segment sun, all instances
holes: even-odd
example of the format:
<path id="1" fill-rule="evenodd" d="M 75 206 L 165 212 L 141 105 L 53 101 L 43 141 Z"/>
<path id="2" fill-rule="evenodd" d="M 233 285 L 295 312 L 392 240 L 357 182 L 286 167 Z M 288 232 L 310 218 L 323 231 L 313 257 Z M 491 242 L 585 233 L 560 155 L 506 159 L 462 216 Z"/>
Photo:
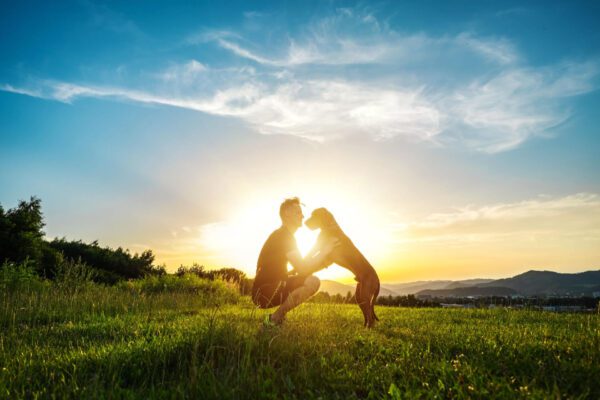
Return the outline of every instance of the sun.
<path id="1" fill-rule="evenodd" d="M 304 257 L 308 253 L 315 243 L 319 233 L 319 231 L 312 231 L 304 226 L 303 226 L 298 229 L 294 236 L 300 252 Z"/>
<path id="2" fill-rule="evenodd" d="M 227 220 L 212 224 L 200 233 L 197 243 L 204 254 L 210 254 L 212 262 L 241 269 L 250 276 L 254 275 L 258 256 L 264 242 L 273 230 L 277 229 L 281 224 L 278 213 L 279 205 L 284 198 L 298 196 L 303 204 L 304 220 L 309 217 L 314 208 L 325 207 L 333 214 L 341 228 L 372 264 L 380 259 L 383 251 L 382 246 L 386 239 L 382 228 L 383 220 L 373 211 L 376 207 L 363 203 L 360 199 L 341 192 L 327 191 L 322 190 L 301 190 L 289 195 L 273 194 L 256 197 L 248 196 L 245 201 Z M 301 254 L 306 255 L 316 241 L 319 231 L 313 231 L 302 225 L 294 235 Z M 320 278 L 348 282 L 353 281 L 353 275 L 349 270 L 333 265 L 315 274 Z"/>

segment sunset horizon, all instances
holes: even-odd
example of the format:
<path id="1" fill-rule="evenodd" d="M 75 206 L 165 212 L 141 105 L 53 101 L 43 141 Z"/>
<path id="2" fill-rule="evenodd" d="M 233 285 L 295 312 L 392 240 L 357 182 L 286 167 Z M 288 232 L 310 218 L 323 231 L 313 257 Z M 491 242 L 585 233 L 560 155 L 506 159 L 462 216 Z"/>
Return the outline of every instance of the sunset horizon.
<path id="1" fill-rule="evenodd" d="M 39 4 L 34 12 L 22 4 L 3 5 L 0 78 L 0 203 L 6 211 L 34 195 L 42 200 L 46 239 L 63 238 L 125 248 L 136 254 L 149 249 L 169 273 L 195 263 L 210 268 L 234 267 L 253 278 L 262 244 L 280 224 L 279 205 L 286 198 L 299 196 L 305 217 L 320 206 L 330 210 L 339 225 L 387 283 L 445 279 L 506 278 L 534 269 L 571 273 L 600 269 L 600 134 L 600 36 L 597 6 L 560 3 L 471 3 L 462 8 L 440 2 L 406 3 L 314 2 L 291 4 L 233 2 L 228 9 L 184 3 L 154 11 L 129 4 L 83 1 L 65 5 Z M 336 265 L 319 272 L 319 278 L 353 283 L 353 273 Z M 300 251 L 306 254 L 319 233 L 302 227 L 295 234 Z"/>

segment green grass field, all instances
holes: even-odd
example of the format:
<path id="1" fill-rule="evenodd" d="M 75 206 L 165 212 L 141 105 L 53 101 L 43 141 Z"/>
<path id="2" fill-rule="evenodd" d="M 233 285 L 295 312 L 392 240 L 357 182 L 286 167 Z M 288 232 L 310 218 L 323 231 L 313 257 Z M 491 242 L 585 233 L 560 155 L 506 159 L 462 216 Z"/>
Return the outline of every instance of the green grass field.
<path id="1" fill-rule="evenodd" d="M 260 323 L 266 312 L 254 308 L 247 299 L 234 296 L 173 292 L 142 293 L 126 289 L 91 285 L 81 290 L 68 292 L 55 287 L 1 293 L 0 325 L 0 398 L 11 398 L 295 398 L 600 398 L 600 317 L 596 314 L 566 314 L 498 309 L 493 310 L 377 308 L 381 322 L 371 331 L 362 328 L 362 316 L 356 305 L 306 304 L 291 312 L 282 328 L 263 329 Z"/>

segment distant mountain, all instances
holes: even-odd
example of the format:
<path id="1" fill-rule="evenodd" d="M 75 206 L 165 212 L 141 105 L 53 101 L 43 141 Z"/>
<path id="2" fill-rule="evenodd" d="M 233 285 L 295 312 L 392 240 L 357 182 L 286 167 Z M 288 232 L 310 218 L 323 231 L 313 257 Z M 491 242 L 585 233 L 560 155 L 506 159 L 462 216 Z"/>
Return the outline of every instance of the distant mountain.
<path id="1" fill-rule="evenodd" d="M 440 290 L 445 290 L 462 288 L 471 287 L 475 285 L 469 284 L 468 284 L 456 281 L 457 282 L 452 282 L 446 286 L 442 289 Z"/>
<path id="2" fill-rule="evenodd" d="M 492 279 L 469 279 L 465 280 L 455 281 L 451 284 L 456 284 L 457 286 L 455 287 L 461 287 L 476 286 L 495 281 Z"/>
<path id="3" fill-rule="evenodd" d="M 492 282 L 492 279 L 469 279 L 467 280 L 454 281 L 448 280 L 422 281 L 392 284 L 382 284 L 383 287 L 394 293 L 394 295 L 402 295 L 415 294 L 424 290 L 436 290 L 457 287 L 463 287 L 472 286 L 485 283 Z M 450 287 L 449 285 L 455 285 Z"/>
<path id="4" fill-rule="evenodd" d="M 355 286 L 343 284 L 335 281 L 326 280 L 322 280 L 321 285 L 319 291 L 322 292 L 326 292 L 331 295 L 339 294 L 345 296 L 349 290 L 353 294 L 355 290 Z"/>
<path id="5" fill-rule="evenodd" d="M 424 290 L 417 293 L 416 296 L 421 297 L 425 296 L 438 297 L 457 297 L 480 296 L 509 296 L 519 294 L 516 290 L 507 287 L 487 286 L 485 287 L 473 286 L 467 287 L 460 287 L 448 289 L 430 290 Z"/>
<path id="6" fill-rule="evenodd" d="M 331 295 L 339 294 L 345 296 L 349 291 L 354 295 L 356 285 L 344 284 L 334 281 L 328 280 L 322 280 L 319 292 L 326 292 Z M 390 295 L 395 296 L 396 294 L 390 291 L 385 288 L 381 287 L 380 290 L 379 296 L 386 296 Z"/>
<path id="7" fill-rule="evenodd" d="M 464 287 L 469 286 L 469 283 L 484 283 L 491 282 L 491 279 L 469 279 L 471 280 L 455 281 L 446 280 L 432 281 L 422 281 L 393 284 L 381 284 L 379 297 L 386 296 L 404 296 L 410 294 L 415 294 L 423 290 L 427 290 L 446 289 L 448 285 L 460 285 L 456 287 Z M 321 283 L 320 291 L 329 293 L 331 295 L 339 294 L 345 296 L 349 291 L 354 294 L 356 285 L 354 284 L 343 284 L 336 281 L 326 280 L 322 280 Z"/>
<path id="8" fill-rule="evenodd" d="M 513 289 L 524 295 L 590 295 L 596 291 L 600 291 L 600 270 L 572 274 L 566 273 L 560 273 L 549 271 L 538 271 L 532 270 L 510 278 L 501 279 L 488 283 L 477 285 L 482 287 L 489 286 L 501 286 Z"/>
<path id="9" fill-rule="evenodd" d="M 402 283 L 381 283 L 380 296 L 396 296 L 412 294 L 426 295 L 443 297 L 448 296 L 460 297 L 465 296 L 503 296 L 519 294 L 528 296 L 533 295 L 591 295 L 595 292 L 600 292 L 600 270 L 572 274 L 532 270 L 513 277 L 495 280 L 491 279 L 472 279 L 456 281 L 446 280 L 421 281 Z M 339 294 L 345 296 L 349 290 L 353 294 L 356 286 L 327 280 L 323 280 L 320 291 L 329 293 L 331 295 Z"/>
<path id="10" fill-rule="evenodd" d="M 532 270 L 513 277 L 484 282 L 471 281 L 472 286 L 460 281 L 452 282 L 442 289 L 432 290 L 424 290 L 417 293 L 418 296 L 446 297 L 487 296 L 505 296 L 518 294 L 527 296 L 538 295 L 591 295 L 595 292 L 600 292 L 600 271 L 589 271 L 581 273 L 571 274 L 548 271 L 536 271 Z"/>
<path id="11" fill-rule="evenodd" d="M 436 280 L 434 281 L 418 281 L 414 282 L 402 283 L 382 284 L 381 286 L 385 288 L 396 295 L 404 295 L 413 294 L 418 292 L 422 290 L 434 289 L 441 289 L 445 287 L 453 281 L 449 280 Z"/>

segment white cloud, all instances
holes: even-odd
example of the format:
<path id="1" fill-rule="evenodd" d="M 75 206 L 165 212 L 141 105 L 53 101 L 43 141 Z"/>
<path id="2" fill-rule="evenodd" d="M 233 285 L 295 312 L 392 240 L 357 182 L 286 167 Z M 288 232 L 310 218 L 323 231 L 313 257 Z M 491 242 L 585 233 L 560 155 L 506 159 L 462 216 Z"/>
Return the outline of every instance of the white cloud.
<path id="1" fill-rule="evenodd" d="M 461 139 L 470 147 L 487 152 L 494 153 L 514 148 L 533 136 L 543 134 L 547 129 L 558 125 L 566 120 L 572 113 L 561 103 L 565 98 L 585 93 L 594 89 L 592 83 L 597 71 L 597 66 L 591 62 L 584 64 L 567 64 L 543 68 L 512 68 L 484 81 L 476 81 L 464 88 L 458 89 L 453 95 L 448 97 L 444 107 L 459 125 L 456 130 L 461 131 Z"/>
<path id="2" fill-rule="evenodd" d="M 195 60 L 190 60 L 190 61 L 181 65 L 175 64 L 171 66 L 166 70 L 159 74 L 157 74 L 157 77 L 162 80 L 168 82 L 179 82 L 185 84 L 190 84 L 197 78 L 199 74 L 206 72 L 208 68 L 203 64 Z"/>
<path id="3" fill-rule="evenodd" d="M 309 64 L 327 65 L 378 64 L 382 63 L 403 65 L 426 60 L 442 59 L 468 53 L 502 65 L 514 63 L 519 60 L 519 55 L 514 45 L 506 39 L 477 37 L 475 34 L 466 32 L 453 36 L 432 37 L 422 33 L 412 34 L 401 34 L 380 23 L 372 13 L 358 12 L 348 8 L 340 8 L 334 15 L 310 22 L 300 36 L 295 38 L 288 38 L 287 48 L 277 49 L 274 56 L 268 56 L 248 48 L 247 41 L 242 36 L 226 31 L 210 31 L 193 37 L 192 43 L 212 41 L 227 50 L 240 57 L 271 67 L 296 67 Z"/>
<path id="4" fill-rule="evenodd" d="M 600 238 L 600 196 L 592 193 L 578 193 L 562 197 L 539 196 L 538 198 L 512 203 L 503 203 L 480 206 L 466 206 L 451 212 L 433 214 L 422 220 L 413 222 L 405 225 L 402 230 L 418 240 L 436 240 L 440 237 L 464 238 L 474 238 L 482 235 L 486 237 L 504 237 L 521 233 L 548 234 L 558 236 L 571 235 L 579 235 Z"/>
<path id="5" fill-rule="evenodd" d="M 455 38 L 456 42 L 467 47 L 489 59 L 500 64 L 511 64 L 519 60 L 519 55 L 511 42 L 503 38 L 493 39 L 482 39 L 468 33 L 462 33 Z"/>
<path id="6" fill-rule="evenodd" d="M 316 140 L 322 140 L 359 133 L 370 135 L 375 139 L 384 139 L 401 135 L 417 137 L 423 140 L 430 140 L 440 132 L 438 111 L 423 98 L 418 90 L 402 91 L 371 87 L 345 82 L 315 81 L 303 81 L 281 85 L 271 94 L 263 97 L 246 109 L 246 118 L 264 133 L 286 133 Z"/>
<path id="7" fill-rule="evenodd" d="M 79 84 L 44 80 L 27 86 L 4 85 L 1 90 L 65 102 L 84 97 L 114 98 L 137 102 L 181 107 L 212 114 L 240 118 L 266 134 L 287 134 L 320 141 L 339 138 L 352 134 L 363 134 L 379 141 L 400 136 L 445 145 L 457 145 L 488 153 L 506 151 L 517 147 L 532 137 L 545 136 L 548 129 L 561 124 L 572 115 L 568 98 L 596 90 L 599 65 L 595 62 L 566 62 L 540 67 L 529 67 L 513 42 L 501 37 L 480 37 L 471 32 L 450 36 L 433 37 L 425 34 L 401 34 L 391 29 L 371 13 L 339 8 L 333 16 L 312 22 L 296 37 L 290 38 L 283 46 L 253 45 L 239 34 L 228 31 L 208 31 L 188 38 L 186 44 L 215 44 L 237 56 L 238 60 L 226 67 L 213 68 L 197 60 L 190 60 L 182 64 L 173 64 L 151 76 L 158 81 L 145 84 L 142 89 Z"/>
<path id="8" fill-rule="evenodd" d="M 289 134 L 319 141 L 360 133 L 369 135 L 375 139 L 385 139 L 401 135 L 431 141 L 440 131 L 438 110 L 425 100 L 419 90 L 403 91 L 372 87 L 346 82 L 314 81 L 297 81 L 287 82 L 272 89 L 264 85 L 249 83 L 243 86 L 218 91 L 207 97 L 175 97 L 156 95 L 146 92 L 117 88 L 93 87 L 46 80 L 42 89 L 32 93 L 36 96 L 68 103 L 82 97 L 117 98 L 142 103 L 157 104 L 190 109 L 218 115 L 238 117 L 244 119 L 264 134 Z M 10 88 L 13 92 L 23 93 L 20 89 Z"/>
<path id="9" fill-rule="evenodd" d="M 43 96 L 41 92 L 37 90 L 34 89 L 22 88 L 15 87 L 9 84 L 2 84 L 4 85 L 0 85 L 0 90 L 11 93 L 19 94 L 38 98 L 42 98 Z"/>
<path id="10" fill-rule="evenodd" d="M 161 95 L 141 91 L 115 87 L 98 87 L 74 84 L 56 81 L 39 81 L 35 90 L 17 88 L 7 85 L 1 86 L 0 90 L 29 95 L 35 97 L 56 100 L 66 103 L 70 103 L 79 98 L 113 98 L 142 103 L 164 105 L 223 115 L 237 116 L 243 114 L 242 109 L 235 104 L 242 104 L 256 98 L 258 93 L 253 85 L 247 85 L 231 89 L 218 91 L 210 98 L 181 97 Z"/>
<path id="11" fill-rule="evenodd" d="M 230 41 L 222 38 L 218 38 L 217 43 L 222 47 L 226 49 L 231 51 L 238 56 L 252 60 L 257 62 L 261 64 L 274 65 L 281 65 L 281 63 L 276 61 L 270 60 L 264 57 L 255 54 L 248 50 L 243 48 L 237 44 Z"/>

